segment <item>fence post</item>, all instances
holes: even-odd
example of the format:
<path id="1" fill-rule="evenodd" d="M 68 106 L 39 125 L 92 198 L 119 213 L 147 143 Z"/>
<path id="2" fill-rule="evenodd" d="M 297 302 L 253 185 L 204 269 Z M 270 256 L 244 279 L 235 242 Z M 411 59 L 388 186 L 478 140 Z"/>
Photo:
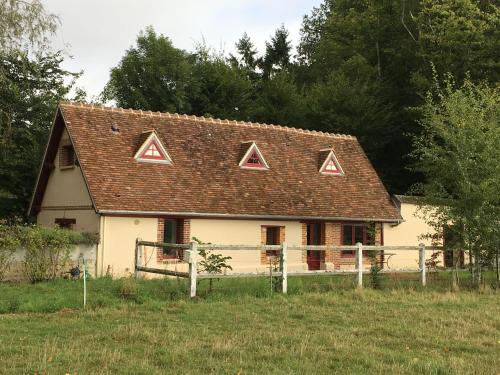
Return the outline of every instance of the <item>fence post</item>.
<path id="1" fill-rule="evenodd" d="M 357 245 L 356 255 L 356 259 L 357 279 L 357 286 L 360 288 L 364 287 L 363 286 L 363 272 L 362 251 L 362 244 L 357 242 L 356 247 Z"/>
<path id="2" fill-rule="evenodd" d="M 281 286 L 282 284 L 282 292 L 283 294 L 287 294 L 287 259 L 288 255 L 287 244 L 283 241 L 282 245 L 280 261 L 280 267 L 282 275 Z"/>
<path id="3" fill-rule="evenodd" d="M 137 269 L 137 268 L 140 264 L 139 253 L 139 243 L 140 239 L 138 238 L 136 238 L 135 244 L 135 248 L 134 267 L 134 273 L 136 280 L 139 276 L 139 272 Z"/>
<path id="4" fill-rule="evenodd" d="M 197 256 L 198 251 L 197 246 L 198 246 L 196 242 L 191 242 L 190 244 L 189 269 L 190 292 L 190 298 L 196 297 L 197 279 Z"/>
<path id="5" fill-rule="evenodd" d="M 419 245 L 419 266 L 421 273 L 421 282 L 423 286 L 426 286 L 426 275 L 425 256 L 425 244 L 421 243 Z"/>

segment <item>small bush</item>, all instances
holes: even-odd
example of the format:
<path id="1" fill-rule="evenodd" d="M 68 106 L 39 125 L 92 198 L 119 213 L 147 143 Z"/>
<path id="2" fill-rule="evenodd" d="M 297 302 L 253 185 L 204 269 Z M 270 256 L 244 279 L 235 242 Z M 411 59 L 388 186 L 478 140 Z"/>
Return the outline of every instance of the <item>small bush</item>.
<path id="1" fill-rule="evenodd" d="M 135 301 L 133 302 L 142 303 L 142 299 L 139 294 L 139 286 L 136 280 L 132 277 L 129 277 L 121 279 L 118 291 L 119 296 L 123 299 L 128 300 Z"/>
<path id="2" fill-rule="evenodd" d="M 71 249 L 74 245 L 74 233 L 68 230 L 57 228 L 44 228 L 36 226 L 21 227 L 21 244 L 25 249 L 25 253 L 24 266 L 27 276 L 31 282 L 35 282 L 54 279 L 60 274 L 62 269 L 68 265 L 70 258 L 70 253 Z"/>
<path id="3" fill-rule="evenodd" d="M 0 281 L 2 281 L 7 271 L 10 267 L 14 258 L 15 251 L 19 247 L 20 243 L 17 233 L 17 227 L 12 227 L 0 224 Z"/>
<path id="4" fill-rule="evenodd" d="M 99 242 L 99 237 L 98 233 L 81 232 L 83 233 L 57 228 L 45 228 L 34 225 L 7 225 L 0 221 L 0 281 L 4 278 L 6 273 L 13 261 L 15 252 L 19 248 L 25 248 L 24 268 L 27 276 L 30 281 L 34 282 L 46 280 L 52 280 L 61 274 L 61 269 L 67 265 L 70 259 L 70 252 L 72 247 L 77 244 L 94 245 Z"/>
<path id="5" fill-rule="evenodd" d="M 382 273 L 381 275 L 382 268 L 377 257 L 379 253 L 375 250 L 368 251 L 368 253 L 370 260 L 371 265 L 370 268 L 370 283 L 373 289 L 382 289 Z"/>
<path id="6" fill-rule="evenodd" d="M 89 305 L 91 309 L 95 310 L 96 309 L 102 308 L 108 305 L 108 303 L 107 299 L 102 296 L 98 296 L 89 301 Z"/>

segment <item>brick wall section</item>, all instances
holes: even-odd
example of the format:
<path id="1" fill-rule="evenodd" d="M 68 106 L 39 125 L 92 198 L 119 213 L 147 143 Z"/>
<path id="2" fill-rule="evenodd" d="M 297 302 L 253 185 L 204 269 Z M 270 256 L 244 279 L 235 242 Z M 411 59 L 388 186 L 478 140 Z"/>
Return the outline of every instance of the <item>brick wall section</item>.
<path id="1" fill-rule="evenodd" d="M 261 239 L 260 244 L 263 245 L 266 243 L 266 233 L 267 227 L 265 226 L 261 226 Z M 266 264 L 267 262 L 267 258 L 266 253 L 265 251 L 261 251 L 260 254 L 260 264 Z"/>
<path id="2" fill-rule="evenodd" d="M 188 243 L 191 241 L 190 234 L 190 219 L 184 219 L 183 223 L 181 243 Z M 157 233 L 157 242 L 163 242 L 164 238 L 163 239 L 164 233 L 164 218 L 158 218 Z M 156 254 L 157 262 L 160 263 L 174 260 L 175 259 L 164 257 L 162 248 L 156 248 Z M 182 249 L 179 252 L 181 259 L 182 257 Z"/>
<path id="3" fill-rule="evenodd" d="M 182 243 L 190 243 L 192 239 L 191 240 L 190 220 L 188 219 L 184 219 L 183 222 L 183 228 L 182 239 Z"/>
<path id="4" fill-rule="evenodd" d="M 261 250 L 260 253 L 260 263 L 261 265 L 265 265 L 269 264 L 269 260 L 265 250 Z M 269 226 L 261 226 L 261 245 L 265 245 L 266 243 L 267 229 Z M 280 244 L 284 242 L 286 237 L 285 230 L 285 226 L 280 226 L 279 229 L 279 240 Z"/>
<path id="5" fill-rule="evenodd" d="M 302 231 L 302 245 L 307 245 L 307 224 L 305 223 L 301 223 Z M 304 250 L 302 252 L 302 263 L 306 263 L 307 261 L 307 252 L 308 251 Z"/>
<path id="6" fill-rule="evenodd" d="M 341 243 L 340 234 L 341 236 L 341 223 L 335 223 L 329 222 L 331 223 L 325 223 L 325 245 L 340 245 Z M 329 251 L 325 251 L 325 262 L 333 263 L 336 264 L 336 258 L 338 258 L 338 252 L 331 250 L 327 250 Z"/>
<path id="7" fill-rule="evenodd" d="M 340 251 L 334 251 L 334 261 L 335 269 L 339 269 L 343 266 L 355 266 L 355 256 L 349 257 L 342 257 Z M 382 235 L 382 223 L 375 223 L 375 245 L 381 245 Z M 341 245 L 342 243 L 341 235 L 342 231 L 341 227 L 342 223 L 336 223 L 339 229 L 335 229 L 335 235 L 338 236 L 334 243 L 335 244 Z M 370 262 L 369 255 L 365 252 L 363 252 L 363 262 L 366 266 Z M 380 263 L 382 257 L 380 253 L 377 257 Z"/>
<path id="8" fill-rule="evenodd" d="M 157 242 L 163 242 L 164 228 L 164 221 L 163 217 L 158 219 L 157 232 Z M 164 258 L 163 253 L 163 249 L 161 248 L 156 248 L 157 262 L 162 262 Z"/>

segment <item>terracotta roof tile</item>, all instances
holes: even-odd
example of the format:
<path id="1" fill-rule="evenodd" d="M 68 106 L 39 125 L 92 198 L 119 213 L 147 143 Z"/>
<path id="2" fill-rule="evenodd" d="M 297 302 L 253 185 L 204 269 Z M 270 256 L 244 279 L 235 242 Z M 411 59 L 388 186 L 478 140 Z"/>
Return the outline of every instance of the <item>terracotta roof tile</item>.
<path id="1" fill-rule="evenodd" d="M 233 121 L 174 114 L 119 109 L 63 102 L 59 107 L 74 143 L 84 175 L 98 211 L 123 211 L 176 212 L 239 215 L 308 217 L 397 220 L 401 217 L 355 137 L 271 125 Z M 173 160 L 171 165 L 136 162 L 133 157 L 142 133 L 154 129 Z M 242 169 L 238 166 L 242 149 L 242 142 L 254 140 L 271 168 L 267 171 Z M 346 176 L 326 176 L 319 173 L 318 161 L 321 150 L 333 148 Z M 111 126 L 118 123 L 120 131 L 112 135 Z"/>

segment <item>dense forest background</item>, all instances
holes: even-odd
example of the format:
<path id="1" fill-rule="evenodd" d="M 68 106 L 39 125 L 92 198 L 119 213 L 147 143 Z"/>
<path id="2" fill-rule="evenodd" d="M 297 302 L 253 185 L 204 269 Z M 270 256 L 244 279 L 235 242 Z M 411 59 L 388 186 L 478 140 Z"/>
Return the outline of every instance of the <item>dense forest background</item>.
<path id="1" fill-rule="evenodd" d="M 403 193 L 424 178 L 410 168 L 413 139 L 422 131 L 418 108 L 424 103 L 426 93 L 449 72 L 458 84 L 466 79 L 499 86 L 500 9 L 496 2 L 483 0 L 327 0 L 303 18 L 300 40 L 294 51 L 285 25 L 279 26 L 267 42 L 264 51 L 256 51 L 251 35 L 243 34 L 237 44 L 235 53 L 228 55 L 201 43 L 191 52 L 178 49 L 167 36 L 157 34 L 151 26 L 139 35 L 135 43 L 111 71 L 109 81 L 97 101 L 114 103 L 121 107 L 158 111 L 166 111 L 222 118 L 271 123 L 357 136 L 390 193 Z M 15 45 L 0 32 L 0 130 L 2 137 L 0 145 L 0 218 L 25 215 L 57 102 L 67 95 L 74 82 L 65 85 L 65 78 L 76 78 L 77 74 L 61 70 L 62 53 L 46 48 L 46 40 Z M 46 25 L 42 32 L 52 32 L 51 17 L 41 11 Z M 84 91 L 77 90 L 76 100 L 87 100 Z M 0 0 L 0 16 L 3 9 L 9 2 Z"/>

